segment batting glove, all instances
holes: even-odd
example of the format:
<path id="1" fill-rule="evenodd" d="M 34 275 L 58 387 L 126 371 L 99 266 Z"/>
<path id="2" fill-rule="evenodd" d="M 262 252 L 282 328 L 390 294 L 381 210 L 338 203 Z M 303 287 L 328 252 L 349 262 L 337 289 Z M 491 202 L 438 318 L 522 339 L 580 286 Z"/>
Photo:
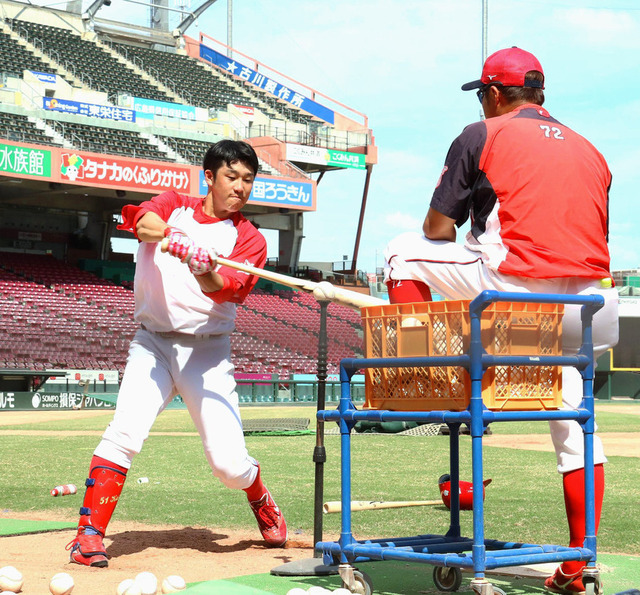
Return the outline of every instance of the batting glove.
<path id="1" fill-rule="evenodd" d="M 178 258 L 183 262 L 188 262 L 195 249 L 195 246 L 192 240 L 183 232 L 177 228 L 167 227 L 164 232 L 165 237 L 169 240 L 167 248 L 167 252 L 171 255 Z"/>
<path id="2" fill-rule="evenodd" d="M 206 274 L 214 270 L 217 266 L 217 259 L 218 255 L 216 251 L 209 248 L 195 247 L 188 264 L 191 271 L 194 275 L 198 276 Z"/>

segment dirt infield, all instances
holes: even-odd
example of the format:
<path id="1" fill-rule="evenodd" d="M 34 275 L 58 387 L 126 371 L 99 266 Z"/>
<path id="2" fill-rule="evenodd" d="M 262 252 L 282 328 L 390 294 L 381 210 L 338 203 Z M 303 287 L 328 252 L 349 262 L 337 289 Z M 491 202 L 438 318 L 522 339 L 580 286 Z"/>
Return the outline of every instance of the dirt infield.
<path id="1" fill-rule="evenodd" d="M 91 568 L 69 563 L 65 546 L 75 536 L 75 531 L 67 530 L 41 534 L 34 534 L 0 538 L 0 565 L 12 565 L 19 569 L 25 578 L 23 595 L 48 593 L 48 582 L 55 573 L 66 572 L 73 576 L 76 586 L 73 592 L 82 595 L 113 595 L 119 582 L 145 571 L 153 572 L 160 582 L 170 574 L 180 575 L 188 582 L 230 578 L 244 575 L 269 572 L 272 568 L 291 561 L 313 557 L 311 536 L 301 539 L 294 536 L 284 549 L 267 548 L 256 530 L 246 532 L 210 529 L 205 527 L 157 526 L 113 520 L 104 544 L 111 559 L 108 569 Z M 53 515 L 34 514 L 29 516 L 38 520 L 68 521 L 72 519 Z M 15 514 L 2 512 L 0 518 L 25 518 L 25 513 Z"/>

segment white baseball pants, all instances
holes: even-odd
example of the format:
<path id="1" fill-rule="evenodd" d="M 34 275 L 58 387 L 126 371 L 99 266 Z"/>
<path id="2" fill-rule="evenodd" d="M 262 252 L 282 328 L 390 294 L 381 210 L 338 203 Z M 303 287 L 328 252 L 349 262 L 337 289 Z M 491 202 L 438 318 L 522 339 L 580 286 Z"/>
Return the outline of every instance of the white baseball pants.
<path id="1" fill-rule="evenodd" d="M 255 480 L 258 469 L 256 461 L 248 455 L 245 443 L 230 355 L 230 340 L 228 335 L 210 336 L 205 339 L 182 336 L 166 336 L 141 329 L 136 334 L 130 346 L 128 359 L 118 397 L 114 418 L 105 431 L 95 454 L 129 469 L 135 454 L 139 453 L 157 416 L 168 405 L 175 395 L 180 394 L 201 437 L 205 453 L 214 475 L 230 488 L 241 489 L 249 487 Z"/>
<path id="2" fill-rule="evenodd" d="M 483 264 L 480 254 L 454 242 L 429 240 L 422 234 L 410 232 L 401 235 L 391 241 L 385 249 L 385 281 L 408 279 L 423 282 L 446 299 L 472 299 L 485 290 L 513 292 L 571 294 L 581 295 L 602 294 L 605 300 L 605 306 L 594 315 L 593 325 L 594 358 L 598 357 L 618 342 L 618 294 L 615 288 L 602 289 L 599 280 L 573 278 L 533 279 L 503 275 L 489 269 Z M 556 453 L 558 472 L 563 473 L 584 467 L 584 451 L 583 432 L 576 421 L 549 421 L 550 431 Z M 576 355 L 581 344 L 580 306 L 566 305 L 563 320 L 563 355 Z M 562 367 L 562 387 L 563 407 L 569 409 L 578 408 L 583 396 L 582 379 L 578 370 L 572 367 Z M 600 439 L 594 435 L 594 464 L 607 462 Z"/>

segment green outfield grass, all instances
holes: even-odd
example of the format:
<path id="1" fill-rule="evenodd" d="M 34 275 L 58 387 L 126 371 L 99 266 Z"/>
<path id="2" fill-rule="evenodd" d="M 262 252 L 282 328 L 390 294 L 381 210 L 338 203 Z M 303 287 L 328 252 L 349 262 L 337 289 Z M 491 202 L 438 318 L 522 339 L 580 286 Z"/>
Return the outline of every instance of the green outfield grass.
<path id="1" fill-rule="evenodd" d="M 242 493 L 224 488 L 211 474 L 188 413 L 174 410 L 163 413 L 154 425 L 153 432 L 183 432 L 184 436 L 152 435 L 140 455 L 136 457 L 116 513 L 116 519 L 217 528 L 253 528 L 255 522 Z M 488 489 L 485 509 L 486 537 L 540 543 L 566 543 L 567 537 L 560 478 L 555 469 L 555 454 L 504 448 L 485 448 L 485 477 L 494 478 Z M 55 499 L 49 495 L 50 488 L 62 483 L 76 483 L 81 492 L 90 459 L 99 437 L 75 435 L 0 435 L 0 510 L 23 511 L 27 519 L 30 511 L 51 510 L 75 521 L 82 494 Z M 448 470 L 448 438 L 444 436 L 422 437 L 386 435 L 358 435 L 353 437 L 353 499 L 410 500 L 439 498 L 437 478 Z M 313 535 L 314 465 L 312 461 L 315 436 L 247 436 L 248 449 L 261 462 L 266 483 L 285 512 L 291 534 Z M 640 554 L 640 528 L 635 521 L 640 489 L 640 458 L 610 456 L 606 467 L 607 485 L 599 543 L 601 552 Z M 448 519 L 444 506 L 424 507 L 354 513 L 354 532 L 357 537 L 392 537 L 446 532 Z M 50 421 L 14 426 L 3 425 L 0 414 L 0 429 L 63 430 L 103 430 L 111 415 L 82 419 L 57 419 L 54 412 Z M 339 499 L 339 436 L 327 435 L 324 500 Z M 299 417 L 315 418 L 315 406 L 298 407 L 243 407 L 244 418 Z M 638 416 L 614 412 L 598 413 L 599 429 L 604 432 L 640 432 Z M 506 423 L 491 425 L 495 433 L 517 434 L 547 431 L 545 423 Z M 470 479 L 470 437 L 461 437 L 461 478 Z M 326 539 L 336 539 L 339 533 L 339 514 L 323 516 Z M 462 532 L 471 535 L 471 512 L 462 512 Z M 138 477 L 147 477 L 150 482 L 138 484 Z"/>

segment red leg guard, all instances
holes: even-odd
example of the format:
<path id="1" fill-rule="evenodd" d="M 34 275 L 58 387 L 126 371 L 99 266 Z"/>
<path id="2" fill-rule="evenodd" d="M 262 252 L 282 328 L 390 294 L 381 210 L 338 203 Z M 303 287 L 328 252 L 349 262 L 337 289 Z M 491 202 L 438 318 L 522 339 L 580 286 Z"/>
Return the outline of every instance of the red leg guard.
<path id="1" fill-rule="evenodd" d="M 582 547 L 585 537 L 585 512 L 584 489 L 584 470 L 582 468 L 563 474 L 563 484 L 565 505 L 570 535 L 569 547 Z M 595 507 L 595 516 L 596 534 L 599 526 L 605 486 L 604 475 L 604 464 L 594 465 L 595 493 L 594 501 Z M 573 575 L 580 571 L 586 564 L 581 561 L 569 561 L 562 564 L 561 568 L 564 575 Z"/>
<path id="2" fill-rule="evenodd" d="M 89 566 L 107 567 L 108 563 L 105 549 L 102 540 L 124 485 L 127 469 L 100 457 L 94 456 L 91 462 L 89 476 L 86 482 L 86 488 L 83 505 L 80 509 L 80 518 L 76 537 L 66 548 L 71 550 L 70 556 L 72 562 Z"/>
<path id="3" fill-rule="evenodd" d="M 407 303 L 428 301 L 432 301 L 432 296 L 429 287 L 425 284 L 421 282 L 412 280 L 391 280 L 387 282 L 390 303 L 394 304 L 399 303 Z"/>

